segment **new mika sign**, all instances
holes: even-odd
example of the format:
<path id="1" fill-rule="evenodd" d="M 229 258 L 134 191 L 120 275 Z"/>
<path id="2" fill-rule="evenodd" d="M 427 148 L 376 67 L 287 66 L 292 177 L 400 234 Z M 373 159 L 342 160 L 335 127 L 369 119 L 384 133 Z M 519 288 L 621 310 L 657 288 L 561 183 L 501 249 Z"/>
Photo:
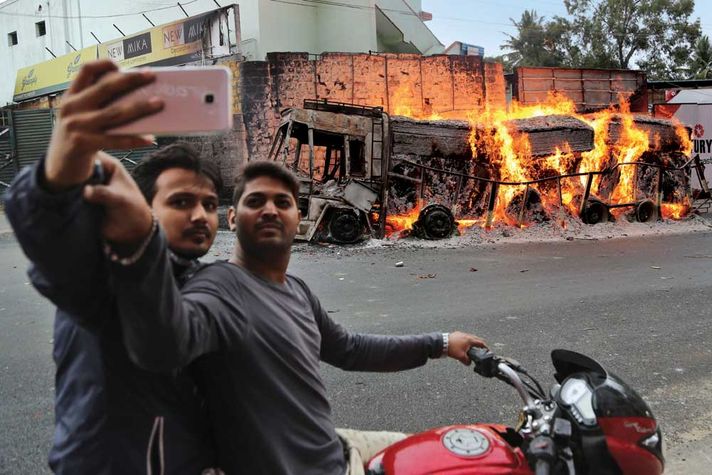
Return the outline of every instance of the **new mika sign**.
<path id="1" fill-rule="evenodd" d="M 184 64 L 203 59 L 205 54 L 214 57 L 230 54 L 230 41 L 223 41 L 222 32 L 228 30 L 228 10 L 235 7 L 226 7 L 156 27 L 128 36 L 87 48 L 18 70 L 13 97 L 14 102 L 18 102 L 66 90 L 84 63 L 99 58 L 107 58 L 113 60 L 123 68 L 128 68 L 147 65 L 156 66 L 166 66 Z M 212 44 L 211 32 L 215 33 L 214 37 L 220 39 L 218 44 Z"/>
<path id="2" fill-rule="evenodd" d="M 112 59 L 124 68 L 136 67 L 144 65 L 165 66 L 180 64 L 201 59 L 203 48 L 203 36 L 213 19 L 218 18 L 221 12 L 218 10 L 153 28 L 115 41 L 100 45 L 98 51 L 99 57 Z"/>

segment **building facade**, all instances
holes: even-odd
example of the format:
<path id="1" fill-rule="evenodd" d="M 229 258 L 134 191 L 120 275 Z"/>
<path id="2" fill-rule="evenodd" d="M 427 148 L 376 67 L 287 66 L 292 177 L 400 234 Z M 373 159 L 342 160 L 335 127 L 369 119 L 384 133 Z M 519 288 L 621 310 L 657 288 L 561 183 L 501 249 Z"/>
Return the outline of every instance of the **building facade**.
<path id="1" fill-rule="evenodd" d="M 421 20 L 430 16 L 421 11 L 421 0 L 242 0 L 235 2 L 239 7 L 239 31 L 229 31 L 229 40 L 239 54 L 248 60 L 264 60 L 267 53 L 292 51 L 319 54 L 325 52 L 377 52 L 434 54 L 443 52 L 444 47 Z M 175 3 L 72 0 L 8 0 L 0 4 L 0 61 L 4 66 L 0 71 L 0 106 L 11 103 L 17 71 L 22 68 L 98 44 L 110 42 L 157 25 L 169 23 L 218 8 L 215 0 L 187 0 L 179 6 Z"/>

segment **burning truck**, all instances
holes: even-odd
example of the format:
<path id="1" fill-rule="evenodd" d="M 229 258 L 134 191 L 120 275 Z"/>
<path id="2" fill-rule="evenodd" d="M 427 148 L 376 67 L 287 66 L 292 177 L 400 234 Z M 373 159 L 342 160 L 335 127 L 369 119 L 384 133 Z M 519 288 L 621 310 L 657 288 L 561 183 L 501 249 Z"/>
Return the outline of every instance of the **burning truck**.
<path id="1" fill-rule="evenodd" d="M 489 228 L 498 224 L 525 227 L 539 222 L 557 220 L 565 227 L 566 216 L 577 217 L 589 224 L 619 219 L 646 221 L 684 216 L 690 209 L 691 142 L 689 130 L 673 121 L 629 113 L 625 100 L 617 107 L 585 115 L 576 112 L 574 104 L 565 97 L 552 95 L 547 103 L 530 106 L 511 105 L 509 110 L 486 110 L 476 116 L 460 118 L 390 116 L 382 108 L 323 101 L 305 101 L 304 107 L 284 110 L 268 157 L 289 166 L 300 179 L 299 207 L 303 216 L 297 238 L 302 240 L 353 243 L 369 237 L 379 238 L 396 233 L 414 234 L 426 239 L 442 239 L 473 226 Z"/>

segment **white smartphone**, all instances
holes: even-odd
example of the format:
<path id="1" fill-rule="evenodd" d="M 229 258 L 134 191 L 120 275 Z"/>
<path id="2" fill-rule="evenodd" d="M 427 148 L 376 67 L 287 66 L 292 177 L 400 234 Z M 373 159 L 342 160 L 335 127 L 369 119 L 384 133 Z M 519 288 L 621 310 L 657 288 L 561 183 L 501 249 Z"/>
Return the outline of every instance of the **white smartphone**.
<path id="1" fill-rule="evenodd" d="M 138 97 L 144 98 L 159 97 L 164 100 L 164 109 L 158 113 L 109 130 L 107 134 L 120 135 L 198 135 L 219 133 L 232 129 L 232 74 L 228 68 L 220 66 L 208 67 L 162 67 L 150 68 L 156 75 L 155 81 L 118 99 L 117 103 L 130 101 Z"/>

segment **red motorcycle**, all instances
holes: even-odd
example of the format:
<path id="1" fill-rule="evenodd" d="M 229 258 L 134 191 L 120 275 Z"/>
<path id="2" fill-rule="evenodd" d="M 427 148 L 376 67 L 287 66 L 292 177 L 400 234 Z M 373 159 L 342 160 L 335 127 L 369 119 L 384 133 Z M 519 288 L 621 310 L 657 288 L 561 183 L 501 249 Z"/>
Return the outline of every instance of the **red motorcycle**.
<path id="1" fill-rule="evenodd" d="M 515 388 L 524 402 L 517 429 L 497 424 L 475 424 L 448 426 L 413 435 L 385 449 L 367 463 L 368 475 L 469 474 L 529 474 L 654 475 L 663 473 L 662 435 L 650 408 L 634 390 L 591 358 L 569 350 L 556 350 L 551 353 L 557 384 L 553 385 L 547 396 L 539 383 L 516 361 L 497 356 L 488 350 L 473 348 L 468 353 L 474 364 L 474 371 L 483 377 L 500 379 Z"/>

